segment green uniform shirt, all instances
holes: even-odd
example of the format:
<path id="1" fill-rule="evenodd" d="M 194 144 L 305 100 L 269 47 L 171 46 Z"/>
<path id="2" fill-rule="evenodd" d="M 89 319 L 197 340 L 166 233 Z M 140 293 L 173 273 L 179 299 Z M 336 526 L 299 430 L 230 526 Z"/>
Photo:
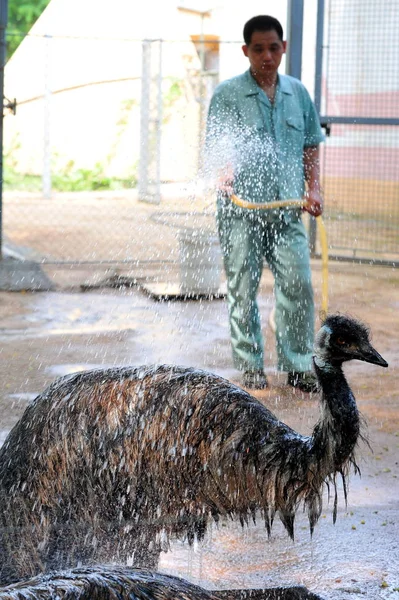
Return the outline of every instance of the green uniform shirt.
<path id="1" fill-rule="evenodd" d="M 279 75 L 274 103 L 272 105 L 264 91 L 257 84 L 249 70 L 218 85 L 211 100 L 208 117 L 206 150 L 208 170 L 216 170 L 218 175 L 230 166 L 234 172 L 234 192 L 244 200 L 256 203 L 287 199 L 302 199 L 305 189 L 303 151 L 305 147 L 316 146 L 324 140 L 316 110 L 307 90 L 300 81 L 289 76 Z M 282 211 L 264 211 L 241 209 L 235 206 L 229 208 L 236 216 L 249 216 L 249 213 L 263 213 L 262 217 L 268 220 L 276 220 Z M 300 210 L 284 211 L 288 220 L 299 218 Z"/>

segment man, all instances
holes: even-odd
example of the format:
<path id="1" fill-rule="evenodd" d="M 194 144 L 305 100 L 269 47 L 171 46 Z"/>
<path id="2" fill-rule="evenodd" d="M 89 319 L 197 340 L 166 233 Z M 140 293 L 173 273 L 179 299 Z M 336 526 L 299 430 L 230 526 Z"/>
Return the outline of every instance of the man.
<path id="1" fill-rule="evenodd" d="M 220 84 L 215 91 L 210 104 L 207 128 L 207 152 L 209 165 L 217 171 L 218 205 L 217 213 L 219 234 L 227 279 L 229 315 L 234 364 L 243 374 L 243 386 L 252 389 L 262 389 L 268 386 L 264 368 L 264 347 L 256 298 L 265 258 L 274 276 L 276 304 L 276 338 L 279 370 L 288 372 L 287 384 L 306 392 L 316 391 L 316 380 L 311 371 L 311 358 L 314 330 L 314 308 L 307 237 L 299 209 L 270 210 L 238 208 L 230 199 L 233 193 L 244 200 L 256 203 L 288 199 L 306 199 L 305 210 L 315 217 L 321 214 L 323 205 L 319 180 L 319 144 L 324 140 L 314 105 L 301 82 L 291 77 L 278 74 L 278 69 L 286 48 L 281 24 L 271 16 L 257 16 L 245 23 L 243 52 L 251 64 L 248 71 Z"/>

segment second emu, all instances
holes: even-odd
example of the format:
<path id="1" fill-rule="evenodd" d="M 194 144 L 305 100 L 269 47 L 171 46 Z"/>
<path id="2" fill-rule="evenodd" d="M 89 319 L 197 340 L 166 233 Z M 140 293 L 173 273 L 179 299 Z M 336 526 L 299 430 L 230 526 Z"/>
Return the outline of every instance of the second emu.
<path id="1" fill-rule="evenodd" d="M 161 550 L 171 535 L 185 537 L 190 541 L 203 538 L 209 518 L 231 517 L 246 521 L 260 511 L 269 532 L 276 512 L 292 538 L 294 534 L 294 517 L 299 504 L 305 503 L 312 531 L 321 513 L 323 484 L 330 481 L 334 486 L 337 473 L 345 478 L 352 463 L 359 434 L 359 418 L 356 403 L 342 370 L 343 361 L 357 359 L 383 366 L 388 365 L 371 345 L 367 329 L 355 320 L 338 315 L 327 317 L 316 338 L 314 363 L 321 390 L 321 417 L 310 437 L 298 434 L 249 394 L 223 378 L 204 371 L 176 366 L 164 366 L 94 370 L 60 378 L 36 398 L 10 433 L 0 452 L 0 583 L 6 584 L 45 571 L 83 564 L 114 562 L 155 568 Z"/>
<path id="2" fill-rule="evenodd" d="M 159 573 L 155 573 L 147 570 L 143 571 L 127 567 L 104 565 L 97 565 L 40 575 L 28 580 L 0 588 L 0 600 L 322 600 L 319 596 L 312 593 L 302 586 L 255 589 L 240 589 L 217 591 L 208 591 L 181 578 Z"/>

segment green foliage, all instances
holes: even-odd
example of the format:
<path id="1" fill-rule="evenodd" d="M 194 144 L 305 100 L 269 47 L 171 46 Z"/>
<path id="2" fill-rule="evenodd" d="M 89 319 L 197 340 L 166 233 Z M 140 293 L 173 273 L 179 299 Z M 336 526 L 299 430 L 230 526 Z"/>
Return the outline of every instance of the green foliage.
<path id="1" fill-rule="evenodd" d="M 52 175 L 52 186 L 56 189 L 62 191 L 73 191 L 90 190 L 109 189 L 110 187 L 111 179 L 104 176 L 103 170 L 100 164 L 96 164 L 94 170 L 80 168 L 75 170 L 73 161 L 69 161 L 64 169 L 61 171 Z"/>
<path id="2" fill-rule="evenodd" d="M 46 7 L 49 3 L 50 0 L 9 0 L 8 5 L 7 47 L 7 57 L 10 57 Z"/>
<path id="3" fill-rule="evenodd" d="M 70 159 L 63 168 L 53 164 L 52 167 L 51 179 L 52 187 L 55 191 L 80 191 L 111 190 L 136 187 L 137 183 L 137 175 L 138 165 L 137 163 L 132 166 L 131 171 L 126 179 L 109 177 L 104 174 L 105 166 L 98 162 L 93 169 L 77 168 L 74 161 Z M 35 175 L 18 171 L 18 161 L 16 157 L 21 146 L 19 134 L 11 140 L 9 147 L 5 149 L 4 153 L 3 176 L 3 186 L 5 190 L 13 190 L 35 192 L 40 192 L 42 188 L 42 177 L 39 175 Z M 55 162 L 60 162 L 54 153 L 53 158 Z"/>
<path id="4" fill-rule="evenodd" d="M 183 92 L 182 87 L 182 81 L 178 80 L 179 79 L 174 78 L 171 83 L 168 91 L 164 97 L 164 102 L 169 105 L 173 105 L 175 101 L 176 101 L 181 97 Z"/>
<path id="5" fill-rule="evenodd" d="M 98 162 L 93 169 L 75 168 L 74 161 L 69 161 L 64 169 L 52 175 L 52 185 L 55 190 L 62 191 L 84 191 L 107 190 L 135 187 L 136 181 L 134 177 L 128 180 L 117 179 L 105 176 L 103 166 Z"/>
<path id="6" fill-rule="evenodd" d="M 33 192 L 40 191 L 42 186 L 41 177 L 36 175 L 18 173 L 16 156 L 21 146 L 19 136 L 17 135 L 12 139 L 8 148 L 4 148 L 3 163 L 3 188 L 6 190 L 15 190 Z"/>
<path id="7" fill-rule="evenodd" d="M 167 80 L 169 82 L 169 86 L 167 90 L 163 92 L 163 124 L 168 123 L 172 115 L 174 106 L 177 101 L 182 97 L 184 91 L 183 87 L 184 83 L 181 79 L 175 78 L 165 78 L 165 84 Z"/>
<path id="8" fill-rule="evenodd" d="M 76 168 L 74 160 L 69 160 L 65 165 L 60 167 L 62 160 L 54 150 L 52 154 L 51 177 L 52 188 L 56 191 L 88 191 L 125 189 L 137 187 L 138 177 L 138 161 L 131 165 L 126 178 L 110 177 L 104 174 L 110 168 L 110 164 L 117 154 L 120 141 L 127 128 L 131 111 L 139 105 L 136 99 L 131 98 L 121 101 L 121 110 L 119 118 L 116 124 L 116 138 L 104 162 L 95 164 L 94 168 Z M 21 191 L 40 192 L 42 188 L 42 179 L 40 175 L 21 173 L 18 169 L 18 153 L 21 147 L 20 134 L 18 134 L 9 142 L 8 147 L 4 149 L 4 158 L 3 181 L 4 189 Z"/>
<path id="9" fill-rule="evenodd" d="M 4 190 L 15 190 L 27 192 L 39 192 L 42 188 L 42 182 L 41 177 L 37 175 L 23 174 L 19 173 L 5 164 L 3 172 L 3 186 Z"/>
<path id="10" fill-rule="evenodd" d="M 116 123 L 116 135 L 106 159 L 108 166 L 117 155 L 119 150 L 119 145 L 127 129 L 131 115 L 131 111 L 138 106 L 138 102 L 135 98 L 130 98 L 121 101 L 120 108 L 120 115 L 118 120 Z"/>
<path id="11" fill-rule="evenodd" d="M 121 105 L 121 115 L 116 125 L 123 130 L 118 134 L 119 136 L 123 134 L 126 127 L 128 123 L 130 113 L 134 107 L 136 107 L 139 105 L 138 100 L 133 98 L 122 100 Z"/>
<path id="12" fill-rule="evenodd" d="M 52 174 L 52 188 L 56 191 L 83 191 L 112 190 L 135 187 L 137 184 L 136 168 L 129 179 L 121 179 L 108 177 L 104 175 L 103 167 L 98 163 L 94 169 L 75 168 L 73 161 L 70 161 L 64 169 Z M 12 165 L 4 165 L 4 174 L 3 185 L 5 190 L 14 190 L 34 192 L 40 192 L 42 188 L 42 179 L 40 175 L 22 174 L 15 170 Z"/>

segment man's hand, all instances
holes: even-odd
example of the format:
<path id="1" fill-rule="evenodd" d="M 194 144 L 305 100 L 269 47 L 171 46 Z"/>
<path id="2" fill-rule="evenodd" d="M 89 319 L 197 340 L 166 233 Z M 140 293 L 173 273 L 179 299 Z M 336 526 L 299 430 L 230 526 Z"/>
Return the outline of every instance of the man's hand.
<path id="1" fill-rule="evenodd" d="M 234 192 L 233 185 L 233 181 L 229 180 L 226 180 L 222 181 L 218 181 L 217 188 L 217 190 L 221 192 L 225 195 L 230 197 L 233 193 Z"/>
<path id="2" fill-rule="evenodd" d="M 305 202 L 304 209 L 313 216 L 316 217 L 321 215 L 323 211 L 323 199 L 320 190 L 320 175 L 319 154 L 319 150 L 318 146 L 305 147 L 303 154 L 305 178 L 307 183 L 307 190 L 305 193 L 304 198 Z"/>
<path id="3" fill-rule="evenodd" d="M 304 198 L 306 202 L 303 209 L 312 215 L 312 216 L 317 217 L 321 215 L 323 211 L 323 199 L 321 193 L 317 190 L 313 190 L 309 189 L 305 194 Z"/>
<path id="4" fill-rule="evenodd" d="M 234 192 L 233 186 L 234 180 L 234 174 L 233 170 L 231 166 L 226 166 L 219 174 L 216 185 L 218 191 L 222 192 L 227 196 L 231 196 Z"/>

